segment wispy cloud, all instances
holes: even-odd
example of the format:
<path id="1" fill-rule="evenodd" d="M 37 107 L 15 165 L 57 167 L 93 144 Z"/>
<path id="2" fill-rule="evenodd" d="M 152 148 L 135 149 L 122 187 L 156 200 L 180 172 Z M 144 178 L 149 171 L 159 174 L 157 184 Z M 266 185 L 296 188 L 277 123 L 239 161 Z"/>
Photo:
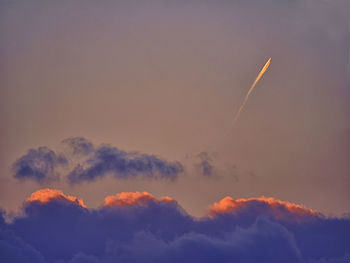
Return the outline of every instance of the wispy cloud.
<path id="1" fill-rule="evenodd" d="M 94 148 L 91 152 L 92 156 L 87 159 L 83 164 L 78 164 L 68 176 L 70 183 L 79 183 L 85 181 L 92 181 L 105 176 L 108 174 L 112 174 L 116 178 L 127 178 L 139 176 L 156 179 L 162 178 L 175 179 L 179 173 L 183 172 L 183 167 L 180 162 L 168 162 L 154 155 L 144 154 L 136 152 L 127 152 L 112 146 L 101 146 Z"/>
<path id="2" fill-rule="evenodd" d="M 60 153 L 45 147 L 41 147 L 37 149 L 30 149 L 28 153 L 18 159 L 13 165 L 14 177 L 18 179 L 30 179 L 42 183 L 54 178 L 56 168 L 63 164 L 69 164 L 69 169 L 67 177 L 70 183 L 75 184 L 86 181 L 91 182 L 110 174 L 119 179 L 132 178 L 139 176 L 154 179 L 176 179 L 178 175 L 184 171 L 184 167 L 181 163 L 176 161 L 172 162 L 167 161 L 157 156 L 138 152 L 128 152 L 109 145 L 96 146 L 85 138 L 79 137 L 64 139 L 62 143 L 68 147 L 68 151 L 64 153 Z"/>
<path id="3" fill-rule="evenodd" d="M 213 159 L 211 155 L 207 152 L 200 152 L 197 156 L 197 157 L 199 160 L 195 165 L 197 169 L 200 173 L 201 174 L 205 176 L 212 176 L 214 172 L 214 168 Z"/>
<path id="4" fill-rule="evenodd" d="M 41 183 L 54 179 L 56 177 L 54 172 L 57 167 L 63 164 L 67 164 L 68 160 L 63 155 L 55 153 L 54 151 L 46 147 L 40 147 L 36 149 L 31 149 L 24 155 L 14 162 L 13 167 L 14 177 L 21 180 L 25 179 L 29 179 L 34 180 Z"/>

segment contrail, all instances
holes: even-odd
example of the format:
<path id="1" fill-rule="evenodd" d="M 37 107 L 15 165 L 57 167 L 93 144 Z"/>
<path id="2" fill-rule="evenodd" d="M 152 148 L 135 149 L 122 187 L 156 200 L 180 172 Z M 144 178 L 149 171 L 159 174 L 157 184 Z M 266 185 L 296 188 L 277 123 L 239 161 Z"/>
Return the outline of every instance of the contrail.
<path id="1" fill-rule="evenodd" d="M 236 115 L 234 119 L 234 123 L 236 122 L 239 117 L 241 112 L 245 105 L 248 99 L 250 94 L 251 94 L 254 89 L 256 85 L 268 68 L 271 62 L 271 58 L 269 58 L 269 59 L 264 66 L 258 75 L 248 92 L 245 98 Z"/>

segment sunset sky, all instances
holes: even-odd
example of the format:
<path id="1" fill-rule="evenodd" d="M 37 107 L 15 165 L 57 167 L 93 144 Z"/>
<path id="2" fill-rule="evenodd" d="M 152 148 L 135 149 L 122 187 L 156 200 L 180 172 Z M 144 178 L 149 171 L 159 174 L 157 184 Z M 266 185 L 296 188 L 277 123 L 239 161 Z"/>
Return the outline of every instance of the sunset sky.
<path id="1" fill-rule="evenodd" d="M 290 262 L 326 263 L 349 262 L 350 243 L 338 234 L 344 231 L 350 235 L 350 102 L 350 2 L 346 0 L 210 0 L 87 1 L 1 0 L 0 5 L 0 206 L 0 240 L 11 240 L 4 234 L 9 229 L 35 251 L 28 252 L 24 244 L 16 255 L 31 255 L 32 261 L 22 261 L 0 246 L 0 256 L 11 262 L 107 262 L 116 257 L 122 262 L 146 262 L 137 257 L 147 251 L 142 239 L 157 252 L 182 255 L 181 245 L 169 248 L 167 242 L 197 242 L 216 251 L 224 263 L 228 257 L 226 253 L 220 254 L 221 245 L 235 251 L 238 240 L 265 233 L 260 227 L 288 236 L 286 247 Z M 85 228 L 77 229 L 77 242 L 83 242 L 73 250 L 45 250 L 45 239 L 30 239 L 35 230 L 40 231 L 40 219 L 48 230 L 56 221 L 45 212 L 55 211 L 68 221 L 81 220 L 92 225 L 109 221 L 96 239 L 104 240 L 110 221 L 136 214 L 158 227 L 160 241 L 148 236 L 138 237 L 147 228 L 135 219 L 129 226 L 138 238 L 137 244 L 116 240 L 95 250 L 84 246 Z M 318 230 L 334 236 L 318 246 L 319 251 L 330 239 L 336 242 L 334 250 L 317 255 L 306 246 L 306 235 L 295 224 L 305 224 L 306 233 L 314 233 L 313 222 L 320 222 Z M 258 83 L 235 123 L 234 118 L 258 73 L 271 56 L 270 66 Z M 140 252 L 133 258 L 121 257 L 120 250 L 127 254 L 130 245 Z M 161 223 L 162 215 L 176 227 L 171 231 Z M 234 229 L 231 224 L 243 227 L 224 240 L 220 238 Z M 255 260 L 237 252 L 230 260 L 245 258 L 249 263 Z M 158 255 L 149 262 L 172 262 Z M 188 231 L 202 237 L 181 236 Z M 265 222 L 260 216 L 271 218 Z M 292 243 L 289 234 L 295 236 Z"/>

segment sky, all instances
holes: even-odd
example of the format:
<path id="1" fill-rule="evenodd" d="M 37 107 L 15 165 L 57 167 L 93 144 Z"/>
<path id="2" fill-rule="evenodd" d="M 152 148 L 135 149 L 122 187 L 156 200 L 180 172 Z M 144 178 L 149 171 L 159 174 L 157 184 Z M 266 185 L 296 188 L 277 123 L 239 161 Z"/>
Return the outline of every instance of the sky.
<path id="1" fill-rule="evenodd" d="M 105 211 L 104 199 L 109 196 L 146 192 L 149 202 L 141 203 L 147 217 L 153 204 L 165 206 L 176 203 L 175 211 L 182 210 L 178 225 L 188 230 L 174 230 L 175 236 L 192 231 L 201 237 L 180 237 L 186 240 L 206 240 L 217 249 L 216 245 L 230 246 L 245 235 L 261 235 L 259 219 L 254 218 L 243 234 L 226 230 L 233 236 L 222 241 L 222 234 L 215 232 L 224 221 L 210 212 L 214 203 L 242 200 L 238 206 L 248 207 L 252 200 L 273 210 L 276 205 L 263 198 L 274 198 L 284 210 L 289 204 L 300 205 L 317 213 L 314 217 L 321 221 L 326 231 L 336 218 L 345 222 L 341 228 L 349 230 L 348 220 L 350 195 L 350 121 L 350 3 L 346 0 L 210 0 L 87 1 L 0 0 L 0 206 L 3 210 L 5 228 L 11 228 L 15 239 L 20 237 L 37 251 L 27 252 L 40 257 L 43 262 L 88 262 L 107 262 L 113 253 L 88 255 L 80 247 L 58 258 L 41 246 L 46 242 L 29 239 L 22 213 L 28 213 L 28 220 L 42 209 L 69 209 L 66 213 L 85 213 L 89 222 L 96 224 L 95 214 Z M 264 224 L 272 225 L 287 235 L 297 235 L 296 240 L 286 239 L 288 250 L 292 241 L 294 262 L 322 262 L 323 255 L 314 255 L 301 245 L 296 229 L 287 224 L 279 216 Z M 234 118 L 258 73 L 271 56 L 271 64 L 250 95 L 236 122 Z M 40 189 L 63 191 L 46 202 L 27 200 Z M 346 262 L 350 248 L 340 249 L 324 257 Z M 182 223 L 200 218 L 208 220 L 210 234 L 202 232 L 202 223 Z M 153 243 L 155 251 L 175 251 L 159 241 Z M 236 209 L 223 210 L 235 217 Z M 135 257 L 121 262 L 140 262 Z M 162 237 L 160 241 L 168 243 L 170 237 Z M 164 196 L 176 201 L 166 203 Z M 81 199 L 84 204 L 76 203 L 74 198 Z M 138 245 L 129 242 L 125 248 Z M 253 210 L 257 215 L 264 209 Z M 233 219 L 238 226 L 241 219 Z M 131 227 L 137 229 L 138 221 Z M 117 249 L 113 243 L 109 249 Z M 288 213 L 299 213 L 288 209 Z"/>

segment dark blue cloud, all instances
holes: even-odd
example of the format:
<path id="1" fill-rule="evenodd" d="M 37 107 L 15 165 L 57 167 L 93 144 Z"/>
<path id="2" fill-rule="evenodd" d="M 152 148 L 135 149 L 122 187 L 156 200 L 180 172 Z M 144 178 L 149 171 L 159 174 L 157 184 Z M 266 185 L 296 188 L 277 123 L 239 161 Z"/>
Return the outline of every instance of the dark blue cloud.
<path id="1" fill-rule="evenodd" d="M 153 155 L 145 154 L 137 152 L 129 152 L 121 150 L 115 147 L 106 145 L 96 146 L 85 138 L 79 137 L 74 137 L 61 141 L 64 145 L 68 146 L 68 150 L 63 153 L 58 153 L 45 147 L 41 147 L 37 149 L 31 149 L 13 164 L 14 177 L 18 179 L 31 179 L 36 181 L 42 183 L 55 178 L 55 169 L 60 165 L 69 163 L 72 168 L 68 173 L 67 177 L 70 183 L 79 183 L 85 181 L 92 181 L 110 174 L 114 175 L 115 178 L 132 178 L 139 176 L 156 179 L 166 178 L 173 180 L 184 170 L 183 165 L 179 162 L 170 162 Z"/>
<path id="2" fill-rule="evenodd" d="M 46 262 L 43 256 L 35 249 L 19 237 L 15 235 L 12 229 L 5 223 L 4 216 L 4 212 L 0 210 L 0 258 L 1 262 L 12 263 L 33 262 L 42 263 Z"/>
<path id="3" fill-rule="evenodd" d="M 33 201 L 25 203 L 23 216 L 17 216 L 10 224 L 1 219 L 0 257 L 8 262 L 61 262 L 74 263 L 87 262 L 96 263 L 123 262 L 127 263 L 146 262 L 235 262 L 248 263 L 257 262 L 324 263 L 347 262 L 350 252 L 350 220 L 346 218 L 327 218 L 319 216 L 303 221 L 281 221 L 270 213 L 255 209 L 247 209 L 238 214 L 228 213 L 197 219 L 189 215 L 175 202 L 163 202 L 151 199 L 147 202 L 138 203 L 134 205 L 103 207 L 96 209 L 87 209 L 75 202 L 60 198 L 43 203 Z M 266 206 L 265 210 L 273 209 Z"/>
<path id="4" fill-rule="evenodd" d="M 87 255 L 83 253 L 78 253 L 68 262 L 71 263 L 98 263 L 102 262 L 100 261 L 95 257 L 90 255 Z"/>
<path id="5" fill-rule="evenodd" d="M 72 183 L 78 183 L 84 181 L 93 181 L 108 174 L 112 174 L 117 178 L 127 178 L 139 176 L 142 176 L 150 178 L 162 178 L 175 179 L 184 169 L 180 162 L 169 162 L 153 155 L 143 154 L 136 152 L 127 152 L 111 146 L 86 147 L 86 141 L 81 141 L 83 144 L 73 142 L 75 143 L 70 145 L 75 149 L 72 151 L 76 151 L 80 153 L 87 152 L 91 155 L 83 164 L 78 164 L 68 176 L 69 181 Z"/>
<path id="6" fill-rule="evenodd" d="M 23 156 L 14 162 L 13 169 L 15 173 L 14 177 L 18 179 L 30 179 L 42 183 L 55 177 L 54 172 L 55 168 L 60 165 L 65 164 L 69 161 L 62 155 L 58 154 L 46 147 L 40 147 L 36 149 L 31 149 Z"/>
<path id="7" fill-rule="evenodd" d="M 296 245 L 292 235 L 282 226 L 264 219 L 258 219 L 254 224 L 249 227 L 244 229 L 238 227 L 231 232 L 227 232 L 225 238 L 212 237 L 194 232 L 189 232 L 174 239 L 168 242 L 158 238 L 154 234 L 147 232 L 138 232 L 129 243 L 125 243 L 121 246 L 116 242 L 110 242 L 108 245 L 108 259 L 112 262 L 113 258 L 120 258 L 121 262 L 180 262 L 240 262 L 244 263 L 259 262 L 280 262 L 293 263 L 302 262 L 301 256 Z"/>
<path id="8" fill-rule="evenodd" d="M 25 242 L 20 238 L 14 235 L 12 231 L 8 230 L 4 230 L 0 229 L 0 256 L 1 262 L 12 263 L 34 262 L 38 263 L 42 263 L 46 262 L 43 256 L 36 250 L 31 246 Z"/>

